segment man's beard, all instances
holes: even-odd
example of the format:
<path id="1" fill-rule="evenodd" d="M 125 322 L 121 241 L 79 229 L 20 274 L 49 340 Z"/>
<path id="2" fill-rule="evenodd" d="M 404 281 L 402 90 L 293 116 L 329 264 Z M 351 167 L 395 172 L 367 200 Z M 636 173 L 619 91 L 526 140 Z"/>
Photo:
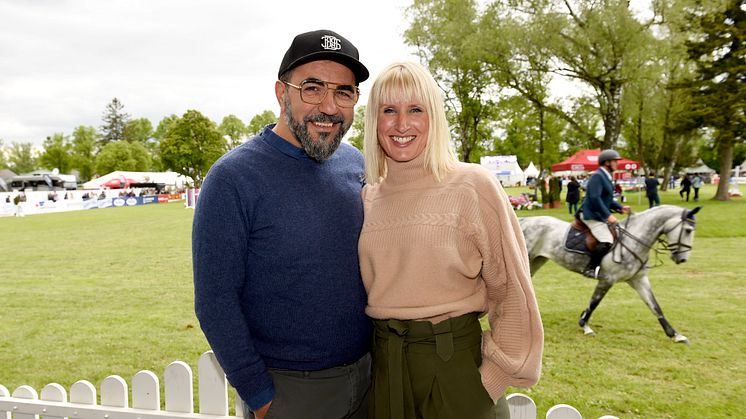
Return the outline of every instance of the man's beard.
<path id="1" fill-rule="evenodd" d="M 344 135 L 351 126 L 351 121 L 346 124 L 341 116 L 332 116 L 321 113 L 304 117 L 302 122 L 297 121 L 293 116 L 290 109 L 291 108 L 288 96 L 286 95 L 284 100 L 285 104 L 285 109 L 284 116 L 286 123 L 293 134 L 298 139 L 307 155 L 317 161 L 323 161 L 331 157 L 339 146 Z M 330 139 L 331 133 L 319 133 L 316 141 L 313 140 L 307 128 L 309 122 L 341 123 L 340 127 L 336 135 Z"/>

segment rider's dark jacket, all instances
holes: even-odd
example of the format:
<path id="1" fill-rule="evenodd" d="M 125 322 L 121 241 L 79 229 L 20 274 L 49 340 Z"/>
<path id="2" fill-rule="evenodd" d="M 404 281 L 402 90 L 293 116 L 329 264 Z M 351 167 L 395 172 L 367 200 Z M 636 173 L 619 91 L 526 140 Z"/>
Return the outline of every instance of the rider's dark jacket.
<path id="1" fill-rule="evenodd" d="M 596 170 L 587 183 L 586 188 L 586 194 L 580 210 L 583 214 L 583 219 L 591 219 L 606 222 L 612 210 L 620 210 L 624 207 L 613 199 L 614 188 L 609 175 L 604 169 L 600 168 Z"/>

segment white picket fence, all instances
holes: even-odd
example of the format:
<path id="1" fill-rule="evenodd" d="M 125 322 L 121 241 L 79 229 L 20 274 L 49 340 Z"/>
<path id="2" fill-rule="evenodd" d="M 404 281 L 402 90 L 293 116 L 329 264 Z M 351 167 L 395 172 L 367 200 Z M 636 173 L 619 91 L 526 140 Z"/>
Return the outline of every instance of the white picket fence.
<path id="1" fill-rule="evenodd" d="M 165 410 L 161 410 L 160 383 L 156 374 L 146 370 L 138 372 L 132 379 L 131 407 L 127 382 L 121 376 L 111 375 L 103 380 L 100 387 L 100 405 L 94 385 L 85 380 L 78 381 L 71 386 L 69 396 L 63 386 L 53 383 L 46 385 L 39 394 L 31 386 L 23 385 L 10 392 L 0 383 L 0 419 L 108 419 L 155 419 L 174 418 L 197 419 L 237 419 L 243 416 L 241 399 L 236 395 L 235 416 L 229 416 L 228 385 L 226 378 L 212 351 L 208 351 L 201 356 L 198 362 L 198 387 L 199 413 L 194 413 L 193 376 L 191 368 L 185 362 L 175 361 L 164 370 L 164 382 Z M 529 396 L 515 392 L 507 397 L 512 419 L 537 419 L 537 405 Z M 581 414 L 572 406 L 562 404 L 551 407 L 546 415 L 546 419 L 582 419 Z M 599 419 L 619 419 L 613 416 L 604 416 Z"/>

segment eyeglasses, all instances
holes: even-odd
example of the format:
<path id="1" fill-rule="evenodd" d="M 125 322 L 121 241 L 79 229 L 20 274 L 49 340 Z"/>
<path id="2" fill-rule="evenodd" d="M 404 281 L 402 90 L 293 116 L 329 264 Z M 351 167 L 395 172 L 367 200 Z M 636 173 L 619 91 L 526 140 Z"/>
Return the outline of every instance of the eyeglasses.
<path id="1" fill-rule="evenodd" d="M 300 93 L 301 100 L 306 103 L 316 105 L 320 104 L 325 98 L 329 90 L 333 91 L 333 99 L 335 104 L 340 107 L 347 108 L 354 107 L 359 97 L 359 90 L 356 86 L 348 85 L 336 85 L 336 87 L 331 87 L 329 82 L 317 80 L 305 80 L 298 86 L 286 81 L 279 80 L 286 85 L 298 89 Z"/>

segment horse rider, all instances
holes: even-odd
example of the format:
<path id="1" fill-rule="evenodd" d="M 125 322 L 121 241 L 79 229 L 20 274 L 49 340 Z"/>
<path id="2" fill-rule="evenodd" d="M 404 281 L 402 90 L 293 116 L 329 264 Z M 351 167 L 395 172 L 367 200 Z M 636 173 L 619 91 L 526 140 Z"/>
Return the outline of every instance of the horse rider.
<path id="1" fill-rule="evenodd" d="M 583 274 L 589 278 L 600 279 L 605 279 L 599 272 L 602 259 L 611 248 L 614 240 L 611 228 L 618 220 L 611 212 L 629 213 L 631 207 L 625 206 L 614 200 L 613 172 L 617 169 L 618 161 L 622 158 L 616 150 L 609 149 L 601 152 L 598 158 L 599 169 L 595 171 L 587 183 L 585 197 L 579 212 L 579 216 L 589 229 L 591 233 L 596 239 L 598 243 Z"/>

